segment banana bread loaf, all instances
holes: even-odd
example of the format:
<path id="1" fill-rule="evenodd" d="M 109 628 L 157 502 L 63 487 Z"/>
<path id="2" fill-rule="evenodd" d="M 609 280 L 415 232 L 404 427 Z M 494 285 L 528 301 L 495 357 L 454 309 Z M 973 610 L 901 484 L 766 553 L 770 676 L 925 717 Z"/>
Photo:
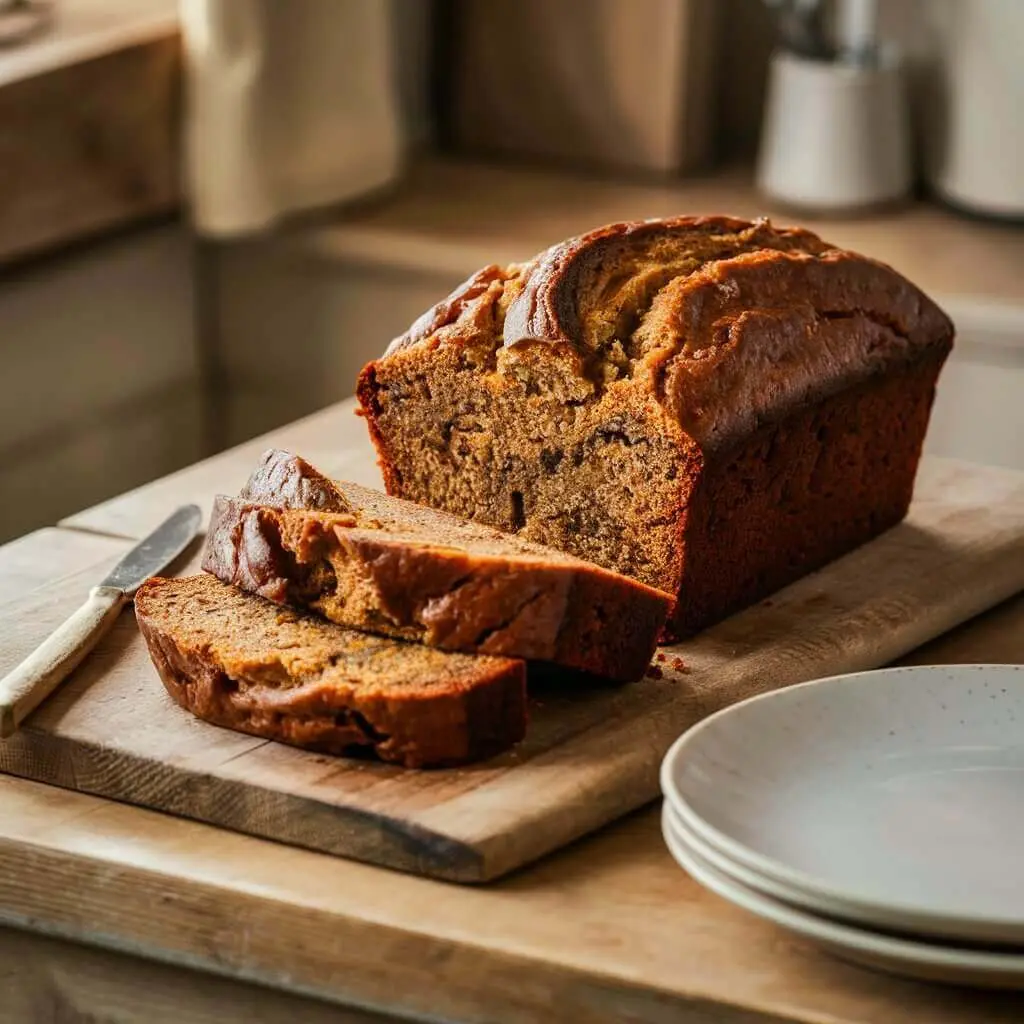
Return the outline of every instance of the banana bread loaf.
<path id="1" fill-rule="evenodd" d="M 672 605 L 672 597 L 635 580 L 484 526 L 349 483 L 330 481 L 301 458 L 273 449 L 266 453 L 238 499 L 216 499 L 202 567 L 227 582 L 272 600 L 312 609 L 336 623 L 446 649 L 541 660 L 620 680 L 639 679 L 647 668 Z"/>
<path id="2" fill-rule="evenodd" d="M 526 724 L 525 665 L 518 660 L 450 653 L 353 631 L 244 593 L 204 574 L 180 579 L 155 578 L 142 585 L 135 598 L 136 617 L 154 663 L 173 700 L 210 723 L 299 746 L 339 754 L 362 748 L 409 768 L 459 764 L 493 755 L 522 739 Z"/>
<path id="3" fill-rule="evenodd" d="M 568 551 L 679 596 L 668 633 L 683 636 L 743 607 L 900 522 L 907 510 L 939 371 L 952 345 L 953 325 L 933 302 L 892 268 L 831 246 L 810 232 L 723 217 L 683 218 L 612 225 L 554 246 L 527 264 L 484 268 L 424 316 L 361 373 L 357 391 L 390 493 L 486 522 L 527 539 Z"/>

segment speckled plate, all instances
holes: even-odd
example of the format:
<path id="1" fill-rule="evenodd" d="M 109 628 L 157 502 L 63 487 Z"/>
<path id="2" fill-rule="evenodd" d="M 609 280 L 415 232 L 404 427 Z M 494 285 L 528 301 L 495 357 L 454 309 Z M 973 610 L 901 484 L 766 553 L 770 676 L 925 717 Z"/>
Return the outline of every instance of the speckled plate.
<path id="1" fill-rule="evenodd" d="M 777 691 L 738 704 L 706 719 L 675 742 L 662 765 L 662 788 L 671 809 L 695 836 L 743 874 L 743 884 L 807 910 L 883 929 L 969 942 L 1024 944 L 1024 666 L 971 665 L 891 669 L 830 678 Z"/>
<path id="2" fill-rule="evenodd" d="M 952 984 L 1017 989 L 1024 988 L 1024 952 L 999 949 L 958 948 L 954 945 L 935 943 L 876 932 L 806 912 L 743 885 L 708 862 L 680 834 L 666 804 L 662 825 L 665 842 L 677 863 L 701 885 L 725 899 L 752 913 L 810 941 L 836 956 L 862 966 L 918 979 Z"/>

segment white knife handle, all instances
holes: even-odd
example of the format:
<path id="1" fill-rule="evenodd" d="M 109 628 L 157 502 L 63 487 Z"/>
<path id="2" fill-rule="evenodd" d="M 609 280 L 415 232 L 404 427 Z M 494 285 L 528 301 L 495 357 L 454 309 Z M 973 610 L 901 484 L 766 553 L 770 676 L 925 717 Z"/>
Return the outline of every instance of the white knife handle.
<path id="1" fill-rule="evenodd" d="M 79 664 L 109 628 L 128 599 L 122 590 L 112 587 L 96 586 L 90 592 L 87 601 L 21 663 L 0 681 L 0 739 L 12 735 L 23 721 Z"/>

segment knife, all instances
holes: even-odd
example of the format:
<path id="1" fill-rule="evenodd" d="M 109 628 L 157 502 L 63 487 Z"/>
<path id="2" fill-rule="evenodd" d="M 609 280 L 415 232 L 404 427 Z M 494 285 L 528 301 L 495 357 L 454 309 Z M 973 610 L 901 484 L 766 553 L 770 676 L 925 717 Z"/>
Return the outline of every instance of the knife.
<path id="1" fill-rule="evenodd" d="M 201 511 L 197 505 L 185 505 L 178 509 L 155 530 L 127 553 L 100 584 L 91 589 L 87 601 L 21 663 L 0 681 L 0 739 L 11 736 L 27 716 L 75 669 L 111 626 L 124 606 L 144 581 L 165 567 L 181 554 L 196 535 L 201 521 Z"/>

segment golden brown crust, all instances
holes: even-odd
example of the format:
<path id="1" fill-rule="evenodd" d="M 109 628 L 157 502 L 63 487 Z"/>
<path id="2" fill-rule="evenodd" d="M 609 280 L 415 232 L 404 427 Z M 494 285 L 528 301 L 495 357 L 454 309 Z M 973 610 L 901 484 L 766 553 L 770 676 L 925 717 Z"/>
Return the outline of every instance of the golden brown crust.
<path id="1" fill-rule="evenodd" d="M 789 579 L 881 531 L 911 489 L 938 371 L 952 346 L 953 326 L 931 299 L 889 267 L 835 247 L 807 231 L 724 217 L 682 218 L 611 225 L 555 246 L 527 265 L 497 270 L 417 328 L 363 370 L 357 390 L 390 492 L 475 518 L 579 555 L 680 595 L 676 621 L 706 623 L 712 619 L 686 616 L 687 595 L 720 586 L 721 592 L 697 603 L 720 614 L 764 592 L 765 580 Z M 760 541 L 751 501 L 740 500 L 711 519 L 703 503 L 741 463 L 747 476 L 728 495 L 779 491 L 791 521 L 804 523 L 789 539 Z M 832 497 L 823 505 L 783 461 L 751 466 L 745 459 L 774 430 L 776 451 L 818 454 L 837 476 L 813 484 Z M 829 435 L 790 436 L 848 397 L 859 396 L 847 423 L 835 422 Z M 715 569 L 733 557 L 716 539 L 728 534 L 754 546 L 755 555 L 743 558 L 745 580 Z M 831 544 L 827 551 L 798 539 L 812 505 Z M 894 378 L 904 382 L 884 420 L 868 420 L 867 412 Z M 886 453 L 887 437 L 911 408 L 913 428 L 895 452 Z M 865 504 L 846 508 L 840 498 L 846 474 Z M 826 457 L 831 450 L 851 453 L 845 468 Z M 839 528 L 851 516 L 859 525 L 855 532 Z"/>
<path id="2" fill-rule="evenodd" d="M 259 463 L 239 494 L 240 499 L 260 504 L 269 504 L 284 508 L 316 509 L 336 513 L 350 512 L 350 507 L 343 493 L 333 482 L 304 459 L 279 449 L 268 449 L 262 455 Z"/>
<path id="3" fill-rule="evenodd" d="M 504 345 L 511 346 L 529 339 L 568 343 L 576 348 L 601 342 L 588 335 L 588 312 L 599 306 L 612 305 L 614 314 L 636 299 L 650 298 L 664 284 L 695 269 L 702 263 L 741 251 L 757 251 L 765 247 L 820 252 L 828 248 L 817 236 L 799 229 L 775 229 L 765 220 L 752 222 L 721 216 L 652 219 L 610 224 L 553 246 L 535 261 L 522 292 L 509 307 L 504 329 Z M 682 234 L 698 251 L 698 255 L 672 252 L 671 245 Z M 641 294 L 637 296 L 633 279 L 641 277 Z M 616 321 L 615 326 L 620 334 L 627 325 Z M 642 273 L 644 262 L 649 263 L 646 281 Z M 609 282 L 628 285 L 624 288 L 608 287 Z M 623 272 L 635 271 L 626 282 Z"/>
<path id="4" fill-rule="evenodd" d="M 632 375 L 646 363 L 665 375 L 668 366 L 680 361 L 708 364 L 751 362 L 750 373 L 731 372 L 752 388 L 764 366 L 759 347 L 767 332 L 745 341 L 733 329 L 744 314 L 767 322 L 779 318 L 775 334 L 786 335 L 789 359 L 805 358 L 810 375 L 845 386 L 854 373 L 869 378 L 884 361 L 929 348 L 950 348 L 953 334 L 951 322 L 929 298 L 890 267 L 855 253 L 837 249 L 802 228 L 775 228 L 769 221 L 710 216 L 616 223 L 555 245 L 524 267 L 484 267 L 389 346 L 386 356 L 407 350 L 424 341 L 471 345 L 482 328 L 497 326 L 500 346 L 508 349 L 540 343 L 554 351 L 562 349 L 579 357 L 580 372 L 596 373 L 603 383 L 616 376 L 593 362 L 631 363 L 618 374 Z M 849 352 L 825 352 L 819 362 L 800 322 L 790 328 L 785 313 L 792 310 L 822 318 L 861 318 L 871 335 Z M 685 429 L 690 400 L 699 403 L 714 381 L 709 371 L 696 389 L 655 388 Z M 719 417 L 745 418 L 747 391 L 718 399 Z M 513 280 L 517 284 L 499 324 L 481 323 L 481 310 L 501 307 L 504 287 Z M 363 381 L 362 396 L 372 406 L 374 389 L 371 370 Z M 745 422 L 723 432 L 735 435 L 750 425 Z"/>
<path id="5" fill-rule="evenodd" d="M 503 269 L 495 265 L 489 265 L 476 272 L 460 285 L 446 298 L 423 314 L 404 335 L 394 340 L 388 349 L 388 353 L 409 347 L 433 335 L 442 328 L 449 326 L 463 318 L 473 302 L 491 291 L 499 291 L 508 275 Z"/>
<path id="6" fill-rule="evenodd" d="M 241 593 L 206 575 L 179 579 L 153 579 L 142 585 L 135 599 L 136 617 L 154 663 L 170 695 L 180 705 L 208 722 L 263 737 L 334 754 L 350 753 L 358 747 L 406 767 L 429 767 L 465 763 L 495 754 L 523 738 L 526 721 L 525 665 L 510 659 L 449 654 L 391 640 L 366 636 L 299 613 L 283 610 L 259 598 Z"/>
<path id="7" fill-rule="evenodd" d="M 945 356 L 952 344 L 952 327 L 944 314 L 915 288 L 882 265 L 851 254 L 833 251 L 817 256 L 771 252 L 748 254 L 716 263 L 664 289 L 651 309 L 659 339 L 645 354 L 655 390 L 685 432 L 706 452 L 728 446 L 767 423 L 780 421 L 799 408 L 934 355 Z M 648 324 L 645 341 L 655 333 Z"/>
<path id="8" fill-rule="evenodd" d="M 345 513 L 279 507 L 220 497 L 215 503 L 202 567 L 221 579 L 271 600 L 309 608 L 342 625 L 424 643 L 442 649 L 547 661 L 623 681 L 642 677 L 674 601 L 671 596 L 604 569 L 488 528 L 348 483 L 327 481 Z M 301 459 L 279 452 L 267 454 L 245 489 L 247 494 L 268 503 L 283 494 L 310 494 L 314 483 L 326 480 Z"/>

